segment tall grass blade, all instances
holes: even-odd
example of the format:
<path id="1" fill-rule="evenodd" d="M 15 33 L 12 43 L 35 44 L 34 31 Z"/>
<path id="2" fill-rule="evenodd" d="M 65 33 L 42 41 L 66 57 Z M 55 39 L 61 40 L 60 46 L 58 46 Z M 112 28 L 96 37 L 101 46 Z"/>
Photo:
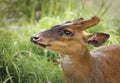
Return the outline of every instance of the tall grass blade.
<path id="1" fill-rule="evenodd" d="M 109 4 L 104 10 L 101 14 L 100 17 L 103 17 L 107 12 L 110 8 L 112 4 L 112 0 Z"/>
<path id="2" fill-rule="evenodd" d="M 6 67 L 6 71 L 8 76 L 11 83 L 14 83 L 11 76 L 7 65 Z"/>
<path id="3" fill-rule="evenodd" d="M 102 0 L 100 7 L 96 15 L 99 16 L 99 15 L 104 7 L 106 2 L 106 0 Z"/>

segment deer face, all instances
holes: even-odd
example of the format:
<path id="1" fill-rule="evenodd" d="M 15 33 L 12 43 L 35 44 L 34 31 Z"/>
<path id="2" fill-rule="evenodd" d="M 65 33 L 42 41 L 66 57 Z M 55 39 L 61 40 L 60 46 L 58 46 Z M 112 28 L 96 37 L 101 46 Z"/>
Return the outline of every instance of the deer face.
<path id="1" fill-rule="evenodd" d="M 100 45 L 104 42 L 109 38 L 109 35 L 104 33 L 89 34 L 83 31 L 86 29 L 97 24 L 100 21 L 98 17 L 94 17 L 89 20 L 83 20 L 83 18 L 78 19 L 64 23 L 60 25 L 57 25 L 52 27 L 48 30 L 41 32 L 32 36 L 31 38 L 31 42 L 33 42 L 35 44 L 40 46 L 41 47 L 46 48 L 53 51 L 60 53 L 65 54 L 73 53 L 84 48 L 87 42 L 95 46 L 99 46 Z"/>

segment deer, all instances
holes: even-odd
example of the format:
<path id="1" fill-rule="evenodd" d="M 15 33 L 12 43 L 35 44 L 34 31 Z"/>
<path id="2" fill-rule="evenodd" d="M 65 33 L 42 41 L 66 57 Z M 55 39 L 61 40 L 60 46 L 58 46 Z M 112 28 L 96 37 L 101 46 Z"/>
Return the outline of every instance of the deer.
<path id="1" fill-rule="evenodd" d="M 66 83 L 120 83 L 120 43 L 111 45 L 103 46 L 100 47 L 95 50 L 89 51 L 88 46 L 89 44 L 94 46 L 97 47 L 104 44 L 109 38 L 110 36 L 109 34 L 100 32 L 90 33 L 86 32 L 85 30 L 91 27 L 96 25 L 100 22 L 100 18 L 96 16 L 94 16 L 86 21 L 84 18 L 80 18 L 73 20 L 65 22 L 64 23 L 53 26 L 49 29 L 36 34 L 33 34 L 30 38 L 31 42 L 43 48 L 57 53 L 61 55 L 61 65 L 63 73 L 64 78 Z"/>

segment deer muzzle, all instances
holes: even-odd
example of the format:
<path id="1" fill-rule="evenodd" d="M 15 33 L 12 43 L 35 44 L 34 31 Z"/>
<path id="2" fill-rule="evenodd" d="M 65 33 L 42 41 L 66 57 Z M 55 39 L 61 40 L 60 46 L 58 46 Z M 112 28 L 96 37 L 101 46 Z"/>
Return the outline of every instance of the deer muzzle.
<path id="1" fill-rule="evenodd" d="M 33 34 L 35 35 L 31 36 L 30 41 L 35 44 L 40 46 L 41 47 L 45 48 L 51 45 L 50 44 L 48 44 L 48 42 L 47 38 L 43 37 L 44 36 L 37 34 Z"/>

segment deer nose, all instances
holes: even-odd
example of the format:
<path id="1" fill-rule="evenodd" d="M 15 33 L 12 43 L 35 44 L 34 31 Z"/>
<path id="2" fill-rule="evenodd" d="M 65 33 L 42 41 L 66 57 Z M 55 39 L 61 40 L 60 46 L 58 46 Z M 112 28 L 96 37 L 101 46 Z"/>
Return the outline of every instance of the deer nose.
<path id="1" fill-rule="evenodd" d="M 33 35 L 30 39 L 31 42 L 35 42 L 40 41 L 43 39 L 37 35 Z"/>

